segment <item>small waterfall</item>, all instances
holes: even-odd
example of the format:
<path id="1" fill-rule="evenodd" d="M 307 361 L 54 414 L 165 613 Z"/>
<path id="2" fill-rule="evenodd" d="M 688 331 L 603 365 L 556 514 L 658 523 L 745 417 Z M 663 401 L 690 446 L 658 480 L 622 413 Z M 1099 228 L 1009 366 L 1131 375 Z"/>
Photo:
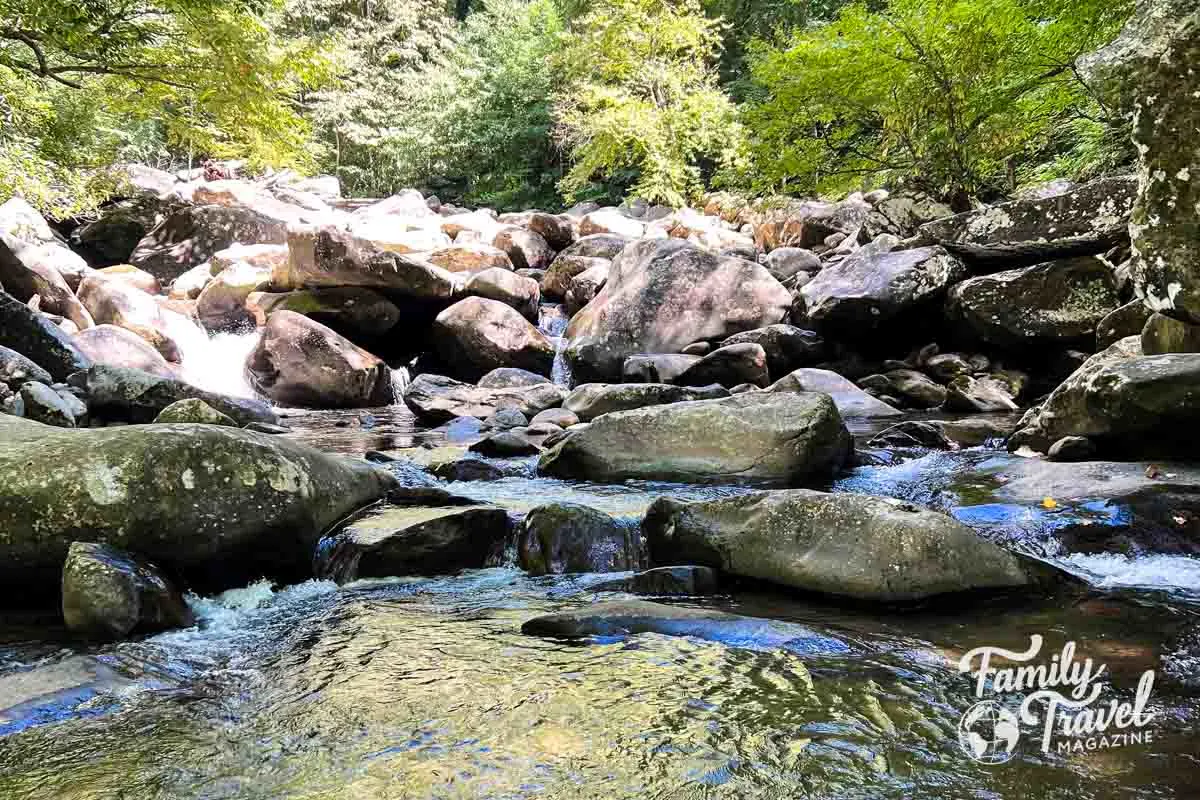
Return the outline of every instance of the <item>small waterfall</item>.
<path id="1" fill-rule="evenodd" d="M 555 344 L 555 355 L 552 367 L 551 379 L 557 385 L 570 388 L 572 379 L 570 366 L 565 357 L 566 338 L 564 334 L 568 325 L 569 319 L 562 304 L 545 303 L 540 306 L 538 329 Z"/>
<path id="2" fill-rule="evenodd" d="M 232 333 L 222 333 L 181 344 L 183 355 L 181 379 L 204 390 L 236 397 L 251 399 L 261 399 L 251 386 L 246 376 L 245 364 L 250 353 L 259 341 L 260 331 L 256 329 L 250 332 Z"/>

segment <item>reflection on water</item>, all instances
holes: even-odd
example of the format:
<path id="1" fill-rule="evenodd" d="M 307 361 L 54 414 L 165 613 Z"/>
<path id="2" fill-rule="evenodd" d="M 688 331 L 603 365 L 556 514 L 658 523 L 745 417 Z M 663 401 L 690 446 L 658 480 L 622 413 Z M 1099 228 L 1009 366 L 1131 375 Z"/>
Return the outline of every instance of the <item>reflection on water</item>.
<path id="1" fill-rule="evenodd" d="M 1063 553 L 1056 534 L 1066 525 L 1124 525 L 1128 510 L 1071 494 L 1050 510 L 1022 482 L 1042 485 L 1021 460 L 993 450 L 966 450 L 859 468 L 829 488 L 910 499 L 948 511 L 996 541 L 1055 561 L 1090 580 L 1095 589 L 1081 598 L 994 597 L 968 605 L 958 598 L 904 614 L 826 604 L 747 585 L 699 602 L 765 621 L 734 640 L 718 631 L 683 638 L 649 634 L 572 643 L 521 636 L 520 625 L 531 617 L 611 598 L 590 590 L 613 575 L 530 577 L 509 567 L 440 578 L 361 581 L 341 587 L 320 580 L 283 588 L 261 582 L 211 598 L 190 598 L 199 626 L 113 646 L 85 646 L 44 627 L 0 626 L 0 798 L 121 797 L 152 798 L 665 798 L 1185 798 L 1200 779 L 1195 743 L 1200 645 L 1193 642 L 1200 605 L 1200 560 L 1179 556 Z M 1016 761 L 989 768 L 965 758 L 957 743 L 957 720 L 974 701 L 974 682 L 955 669 L 961 654 L 980 644 L 1022 649 L 1034 633 L 1045 636 L 1047 653 L 1074 639 L 1084 656 L 1105 664 L 1119 695 L 1127 700 L 1142 670 L 1156 669 L 1154 744 L 1071 755 L 1042 755 L 1027 735 Z M 582 503 L 633 519 L 658 495 L 702 500 L 752 489 L 633 481 L 615 485 L 537 478 L 528 459 L 501 481 L 446 483 L 451 490 L 519 512 L 551 500 Z M 404 407 L 337 412 L 286 412 L 295 437 L 346 454 L 444 444 L 445 432 L 421 430 Z M 813 631 L 829 647 L 795 647 L 797 630 Z"/>

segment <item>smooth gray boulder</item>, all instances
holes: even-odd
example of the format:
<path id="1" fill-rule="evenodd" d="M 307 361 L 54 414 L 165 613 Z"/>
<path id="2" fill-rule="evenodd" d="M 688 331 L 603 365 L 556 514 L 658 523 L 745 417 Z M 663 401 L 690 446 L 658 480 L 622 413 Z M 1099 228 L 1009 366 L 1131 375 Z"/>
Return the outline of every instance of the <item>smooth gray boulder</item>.
<path id="1" fill-rule="evenodd" d="M 62 614 L 68 629 L 92 638 L 117 641 L 135 632 L 151 633 L 174 628 L 189 627 L 196 623 L 178 588 L 155 564 L 107 545 L 88 542 L 71 542 L 62 574 Z"/>
<path id="2" fill-rule="evenodd" d="M 590 383 L 577 386 L 563 401 L 563 408 L 573 413 L 583 422 L 588 422 L 604 414 L 646 407 L 699 400 L 717 399 L 729 396 L 729 392 L 721 386 L 688 387 L 657 383 L 621 384 Z"/>
<path id="3" fill-rule="evenodd" d="M 73 344 L 95 364 L 138 369 L 161 377 L 174 378 L 178 371 L 145 339 L 124 328 L 108 324 L 101 324 L 79 332 L 72 337 Z"/>
<path id="4" fill-rule="evenodd" d="M 692 401 L 605 414 L 594 419 L 587 427 L 571 431 L 540 458 L 538 469 L 541 474 L 606 482 L 634 479 L 721 483 L 755 481 L 792 485 L 830 477 L 843 465 L 852 449 L 852 441 L 832 400 L 826 395 L 811 393 L 750 393 L 717 400 Z"/>
<path id="5" fill-rule="evenodd" d="M 397 483 L 391 475 L 366 463 L 328 455 L 287 438 L 210 425 L 140 425 L 101 429 L 63 430 L 0 414 L 0 531 L 0 583 L 11 589 L 0 603 L 36 602 L 45 599 L 57 582 L 72 541 L 102 542 L 147 557 L 198 591 L 219 591 L 266 576 L 286 580 L 302 580 L 311 574 L 311 558 L 318 536 L 337 521 L 387 494 Z"/>
<path id="6" fill-rule="evenodd" d="M 797 590 L 881 603 L 909 603 L 942 594 L 1027 587 L 1043 581 L 1053 570 L 1023 559 L 995 545 L 947 515 L 898 500 L 854 494 L 831 494 L 807 490 L 786 490 L 755 493 L 693 504 L 660 497 L 648 510 L 642 525 L 654 564 L 700 564 L 720 569 L 723 573 L 768 581 Z"/>
<path id="7" fill-rule="evenodd" d="M 404 391 L 403 402 L 420 419 L 435 423 L 446 422 L 458 417 L 488 418 L 501 408 L 514 408 L 529 418 L 544 410 L 562 405 L 566 390 L 544 380 L 541 384 L 508 386 L 477 386 L 444 376 L 426 373 L 414 379 Z"/>
<path id="8" fill-rule="evenodd" d="M 801 368 L 781 377 L 764 391 L 773 393 L 814 392 L 826 394 L 832 398 L 840 414 L 844 417 L 880 417 L 899 416 L 902 412 L 892 406 L 877 399 L 866 393 L 852 382 L 838 374 L 828 370 L 812 368 Z"/>

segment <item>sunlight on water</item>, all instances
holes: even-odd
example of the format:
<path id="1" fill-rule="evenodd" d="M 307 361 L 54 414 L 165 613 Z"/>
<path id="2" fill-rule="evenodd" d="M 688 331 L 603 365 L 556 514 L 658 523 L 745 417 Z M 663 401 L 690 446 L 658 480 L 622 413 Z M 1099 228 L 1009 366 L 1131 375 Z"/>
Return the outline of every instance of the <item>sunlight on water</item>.
<path id="1" fill-rule="evenodd" d="M 1092 554 L 1075 553 L 1062 559 L 1065 566 L 1078 570 L 1091 580 L 1092 584 L 1105 588 L 1123 587 L 1142 588 L 1170 588 L 1181 589 L 1193 594 L 1200 594 L 1200 559 L 1179 555 L 1145 555 L 1132 558 L 1124 555 L 1112 553 Z"/>

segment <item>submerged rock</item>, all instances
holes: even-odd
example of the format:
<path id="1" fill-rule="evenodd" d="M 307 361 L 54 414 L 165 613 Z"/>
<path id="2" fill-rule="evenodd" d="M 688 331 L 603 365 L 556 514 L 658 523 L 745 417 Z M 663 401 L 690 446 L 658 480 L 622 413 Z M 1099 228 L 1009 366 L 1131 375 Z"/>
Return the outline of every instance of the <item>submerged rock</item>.
<path id="1" fill-rule="evenodd" d="M 0 528 L 7 533 L 0 541 L 0 582 L 12 589 L 4 603 L 41 600 L 56 582 L 72 541 L 102 542 L 143 555 L 204 592 L 239 586 L 264 576 L 293 580 L 306 578 L 316 538 L 336 521 L 386 494 L 397 483 L 390 475 L 367 464 L 331 456 L 289 439 L 210 425 L 144 425 L 102 429 L 63 430 L 0 415 Z"/>
<path id="2" fill-rule="evenodd" d="M 712 482 L 764 481 L 791 484 L 828 477 L 841 467 L 852 448 L 850 437 L 832 400 L 826 395 L 811 393 L 750 393 L 717 400 L 686 402 L 605 414 L 594 419 L 586 428 L 572 430 L 539 460 L 539 472 L 547 475 L 603 481 L 637 479 Z"/>
<path id="3" fill-rule="evenodd" d="M 464 506 L 456 505 L 447 507 L 385 506 L 373 510 L 347 524 L 322 544 L 316 563 L 316 577 L 344 583 L 360 578 L 445 574 L 485 566 L 503 544 L 509 529 L 509 517 L 503 509 L 485 505 Z"/>
<path id="4" fill-rule="evenodd" d="M 518 559 L 522 568 L 535 575 L 593 572 L 621 572 L 639 568 L 644 559 L 638 530 L 588 506 L 571 503 L 552 503 L 536 507 L 528 512 L 518 529 Z"/>
<path id="5" fill-rule="evenodd" d="M 77 541 L 70 544 L 62 574 L 62 614 L 69 630 L 95 638 L 115 640 L 134 632 L 152 632 L 194 625 L 194 617 L 177 588 L 154 564 L 104 544 Z"/>
<path id="6" fill-rule="evenodd" d="M 628 578 L 606 582 L 590 587 L 593 592 L 625 592 L 636 594 L 655 596 L 696 596 L 716 593 L 719 585 L 719 576 L 716 570 L 709 567 L 695 566 L 671 566 L 655 568 L 634 574 Z"/>
<path id="7" fill-rule="evenodd" d="M 706 502 L 686 503 L 662 497 L 649 508 L 642 525 L 654 564 L 702 564 L 733 575 L 764 580 L 799 590 L 885 603 L 910 602 L 941 594 L 990 589 L 1026 587 L 1043 580 L 1052 570 L 1022 559 L 984 539 L 947 515 L 889 498 L 798 490 L 761 492 Z"/>
<path id="8" fill-rule="evenodd" d="M 778 647 L 805 653 L 846 653 L 851 649 L 842 641 L 798 624 L 732 614 L 711 608 L 700 609 L 638 600 L 625 600 L 597 603 L 572 610 L 535 617 L 522 624 L 521 633 L 528 635 L 573 639 L 594 636 L 611 636 L 653 633 L 675 636 L 690 636 L 706 640 L 763 647 Z"/>

